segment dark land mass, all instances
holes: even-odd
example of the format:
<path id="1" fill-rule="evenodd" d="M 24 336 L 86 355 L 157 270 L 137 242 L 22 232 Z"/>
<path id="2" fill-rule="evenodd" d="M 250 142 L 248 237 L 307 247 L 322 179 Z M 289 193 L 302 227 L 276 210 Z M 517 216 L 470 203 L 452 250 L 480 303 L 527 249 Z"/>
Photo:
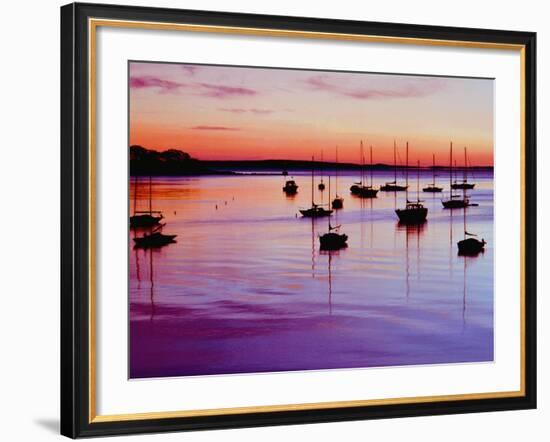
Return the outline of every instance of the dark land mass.
<path id="1" fill-rule="evenodd" d="M 287 172 L 309 170 L 313 167 L 317 170 L 328 169 L 351 170 L 393 170 L 395 166 L 381 163 L 363 166 L 353 163 L 315 162 L 299 160 L 260 160 L 202 161 L 191 157 L 188 153 L 175 149 L 160 151 L 151 150 L 133 144 L 130 148 L 130 175 L 135 176 L 181 176 L 204 175 L 226 175 L 245 174 L 250 175 L 279 174 L 286 170 Z M 493 166 L 471 166 L 469 170 L 482 170 L 493 171 Z M 449 166 L 431 166 L 422 169 L 448 170 Z M 464 168 L 458 167 L 452 169 L 459 174 Z M 406 166 L 398 165 L 396 169 L 406 169 Z M 409 169 L 416 169 L 416 166 L 408 166 Z"/>
<path id="2" fill-rule="evenodd" d="M 161 151 L 150 150 L 138 145 L 132 145 L 130 148 L 130 176 L 179 176 L 233 174 L 231 171 L 218 171 L 211 169 L 203 162 L 197 159 L 193 158 L 187 153 L 176 149 L 172 149 Z"/>

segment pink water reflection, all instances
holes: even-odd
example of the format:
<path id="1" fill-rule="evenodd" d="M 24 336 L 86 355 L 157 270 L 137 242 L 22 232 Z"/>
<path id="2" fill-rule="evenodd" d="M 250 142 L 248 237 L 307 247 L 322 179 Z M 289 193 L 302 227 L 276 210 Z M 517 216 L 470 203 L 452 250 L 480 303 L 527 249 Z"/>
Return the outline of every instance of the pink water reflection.
<path id="1" fill-rule="evenodd" d="M 311 197 L 308 172 L 295 177 L 301 189 L 294 198 L 286 198 L 281 189 L 283 181 L 281 176 L 220 176 L 185 178 L 153 178 L 153 206 L 165 214 L 165 233 L 178 234 L 177 243 L 155 250 L 130 250 L 130 373 L 132 378 L 442 363 L 488 361 L 493 360 L 493 195 L 491 174 L 476 176 L 477 187 L 470 195 L 481 205 L 468 209 L 468 228 L 488 240 L 487 252 L 475 258 L 457 257 L 456 241 L 463 238 L 463 212 L 443 210 L 439 195 L 422 195 L 429 210 L 428 222 L 420 228 L 399 227 L 393 208 L 404 205 L 405 193 L 380 194 L 374 201 L 351 197 L 348 191 L 356 176 L 340 176 L 339 193 L 345 197 L 344 209 L 334 214 L 332 222 L 340 224 L 349 237 L 349 248 L 333 253 L 319 251 L 318 234 L 326 232 L 327 220 L 297 218 L 298 208 L 309 206 Z M 375 177 L 375 185 L 392 179 L 379 171 Z M 138 206 L 146 207 L 147 192 L 140 189 Z M 329 193 L 316 191 L 316 200 L 327 202 Z M 421 186 L 432 180 L 429 172 L 421 181 Z"/>

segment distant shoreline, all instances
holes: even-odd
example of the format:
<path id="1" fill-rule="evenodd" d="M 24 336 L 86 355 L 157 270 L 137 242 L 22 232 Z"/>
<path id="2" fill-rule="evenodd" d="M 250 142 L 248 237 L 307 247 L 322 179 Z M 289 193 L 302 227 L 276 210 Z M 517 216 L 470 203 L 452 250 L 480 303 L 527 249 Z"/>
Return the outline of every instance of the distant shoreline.
<path id="1" fill-rule="evenodd" d="M 141 170 L 136 173 L 130 167 L 130 176 L 214 176 L 218 175 L 223 176 L 239 175 L 252 176 L 283 176 L 283 171 L 287 171 L 289 176 L 294 172 L 308 172 L 312 169 L 312 163 L 298 160 L 269 160 L 219 161 L 204 161 L 196 160 L 200 170 L 167 170 L 146 170 Z M 396 169 L 401 172 L 405 170 L 444 171 L 450 170 L 449 166 L 420 166 L 412 165 L 408 166 L 400 165 L 396 166 L 380 163 L 371 166 L 367 165 L 362 166 L 358 164 L 350 163 L 314 162 L 313 166 L 316 173 L 340 171 L 392 171 Z M 481 171 L 494 172 L 494 166 L 471 166 L 467 169 L 472 172 Z M 464 167 L 453 167 L 453 171 L 460 175 L 464 172 Z"/>
<path id="2" fill-rule="evenodd" d="M 278 160 L 242 161 L 197 161 L 200 165 L 200 171 L 152 170 L 141 170 L 135 174 L 130 167 L 130 176 L 214 176 L 218 175 L 223 176 L 239 175 L 250 176 L 283 176 L 283 171 L 287 171 L 289 176 L 294 172 L 311 172 L 312 162 L 287 160 L 283 161 Z M 396 169 L 401 172 L 405 170 L 446 171 L 451 169 L 447 166 L 411 166 L 379 164 L 362 166 L 358 164 L 348 163 L 316 162 L 312 165 L 317 173 L 324 171 L 354 171 L 358 172 L 362 169 L 366 171 L 392 171 Z M 472 166 L 467 169 L 472 172 L 481 171 L 494 172 L 494 166 Z M 453 167 L 453 171 L 460 175 L 464 172 L 464 167 Z"/>
<path id="3" fill-rule="evenodd" d="M 380 170 L 407 169 L 414 170 L 418 169 L 425 170 L 448 170 L 449 166 L 443 165 L 429 166 L 399 165 L 395 166 L 383 163 L 378 163 L 371 165 L 366 164 L 362 165 L 354 163 L 342 163 L 315 161 L 291 160 L 205 160 L 198 160 L 205 166 L 211 168 L 244 169 L 257 170 L 266 169 L 273 170 L 271 169 L 290 170 L 311 170 L 312 166 L 317 170 L 329 169 L 348 170 L 358 170 L 362 169 L 369 170 Z M 494 166 L 469 166 L 468 170 L 493 170 Z M 464 166 L 453 166 L 453 170 L 464 171 Z"/>
<path id="4" fill-rule="evenodd" d="M 377 163 L 373 165 L 363 165 L 345 162 L 341 163 L 317 161 L 293 160 L 201 160 L 193 158 L 188 154 L 180 150 L 172 149 L 161 152 L 148 149 L 138 146 L 130 146 L 130 176 L 196 176 L 219 175 L 283 175 L 283 172 L 309 171 L 313 168 L 317 171 L 329 170 L 350 171 L 371 170 L 376 171 L 407 170 L 450 170 L 449 166 L 442 165 L 419 167 L 415 165 L 399 165 L 395 166 L 383 163 Z M 471 166 L 467 169 L 474 171 L 494 171 L 494 166 Z M 459 173 L 464 171 L 464 167 L 458 166 L 452 168 Z"/>

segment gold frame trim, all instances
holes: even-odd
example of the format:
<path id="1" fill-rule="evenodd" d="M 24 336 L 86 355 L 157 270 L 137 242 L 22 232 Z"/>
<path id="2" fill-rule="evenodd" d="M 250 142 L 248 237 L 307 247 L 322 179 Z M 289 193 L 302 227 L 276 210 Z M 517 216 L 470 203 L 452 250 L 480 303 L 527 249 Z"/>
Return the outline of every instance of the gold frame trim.
<path id="1" fill-rule="evenodd" d="M 94 423 L 189 417 L 231 415 L 251 413 L 308 410 L 382 405 L 409 404 L 433 402 L 523 397 L 526 391 L 525 366 L 525 296 L 525 125 L 525 45 L 466 41 L 413 38 L 339 33 L 329 33 L 272 29 L 169 23 L 147 22 L 90 18 L 88 22 L 89 48 L 89 180 L 90 195 L 89 200 L 89 338 L 89 405 L 88 422 Z M 514 391 L 461 394 L 327 402 L 223 408 L 103 415 L 96 415 L 96 287 L 95 283 L 96 267 L 95 217 L 96 197 L 96 131 L 96 31 L 99 26 L 108 27 L 195 32 L 316 39 L 414 45 L 492 49 L 518 51 L 520 55 L 520 169 L 521 218 L 520 235 L 520 336 L 520 390 Z"/>

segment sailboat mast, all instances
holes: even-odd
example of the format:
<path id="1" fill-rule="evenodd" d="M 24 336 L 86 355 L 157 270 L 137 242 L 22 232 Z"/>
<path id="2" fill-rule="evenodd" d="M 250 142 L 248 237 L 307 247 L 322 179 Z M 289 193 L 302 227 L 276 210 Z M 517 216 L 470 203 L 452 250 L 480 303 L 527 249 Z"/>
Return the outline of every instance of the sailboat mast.
<path id="1" fill-rule="evenodd" d="M 335 173 L 336 181 L 335 188 L 336 186 L 336 196 L 338 196 L 338 146 L 336 146 L 336 169 Z M 329 195 L 330 193 L 330 182 L 329 184 Z M 329 196 L 329 200 L 330 202 L 330 198 Z"/>
<path id="2" fill-rule="evenodd" d="M 463 180 L 465 184 L 467 181 L 467 149 L 468 148 L 464 147 L 464 167 Z"/>
<path id="3" fill-rule="evenodd" d="M 370 166 L 369 164 L 370 170 L 370 186 L 372 189 L 373 183 L 373 165 L 372 148 L 372 144 L 370 147 Z"/>
<path id="4" fill-rule="evenodd" d="M 331 197 L 331 176 L 329 172 L 328 179 L 328 199 L 330 205 Z M 330 231 L 330 217 L 327 217 L 329 229 L 329 233 Z"/>
<path id="5" fill-rule="evenodd" d="M 137 183 L 138 185 L 137 174 L 134 178 L 134 194 L 133 207 L 133 211 L 134 215 L 136 214 L 137 202 L 137 192 L 138 188 Z"/>
<path id="6" fill-rule="evenodd" d="M 464 239 L 466 239 L 466 231 L 467 233 L 466 224 L 466 210 L 467 208 L 465 204 L 463 211 L 463 221 L 464 235 Z M 463 192 L 465 195 L 465 190 Z"/>
<path id="7" fill-rule="evenodd" d="M 363 184 L 363 165 L 364 159 L 363 142 L 361 139 L 360 146 L 360 179 L 361 187 Z"/>
<path id="8" fill-rule="evenodd" d="M 457 180 L 457 171 L 458 167 L 457 164 L 457 160 L 454 160 L 454 181 L 456 184 Z"/>
<path id="9" fill-rule="evenodd" d="M 396 154 L 396 142 L 394 138 L 394 147 L 393 151 L 394 163 L 394 182 L 396 185 L 397 181 L 397 171 Z"/>
<path id="10" fill-rule="evenodd" d="M 450 199 L 452 199 L 452 173 L 453 175 L 452 162 L 453 157 L 452 150 L 452 140 L 450 143 L 450 166 L 449 179 L 449 183 Z"/>
<path id="11" fill-rule="evenodd" d="M 312 160 L 311 177 L 312 182 L 311 189 L 312 206 L 313 208 L 314 203 L 314 156 L 312 156 Z"/>
<path id="12" fill-rule="evenodd" d="M 420 191 L 419 183 L 420 167 L 420 162 L 421 161 L 417 160 L 417 201 L 420 202 L 420 197 L 419 199 Z"/>
<path id="13" fill-rule="evenodd" d="M 149 215 L 152 215 L 152 178 L 150 174 L 149 179 Z"/>
<path id="14" fill-rule="evenodd" d="M 363 153 L 362 162 L 362 177 L 361 181 L 366 183 L 365 174 L 365 156 Z"/>
<path id="15" fill-rule="evenodd" d="M 409 145 L 407 140 L 406 145 L 406 165 L 405 169 L 406 183 L 406 200 L 408 203 L 408 163 L 409 149 Z"/>
<path id="16" fill-rule="evenodd" d="M 435 154 L 433 154 L 433 164 L 432 168 L 433 176 L 433 185 L 435 188 Z"/>

